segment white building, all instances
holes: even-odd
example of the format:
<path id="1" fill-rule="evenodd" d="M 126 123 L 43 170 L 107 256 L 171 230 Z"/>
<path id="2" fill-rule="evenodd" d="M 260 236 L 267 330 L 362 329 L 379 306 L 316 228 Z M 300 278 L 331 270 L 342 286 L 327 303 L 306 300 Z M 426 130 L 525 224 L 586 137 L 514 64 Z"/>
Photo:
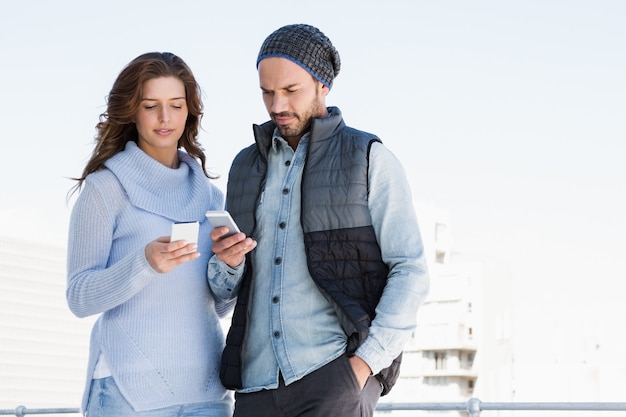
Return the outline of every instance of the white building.
<path id="1" fill-rule="evenodd" d="M 624 304 L 591 299 L 582 304 L 560 293 L 544 294 L 541 286 L 529 289 L 526 278 L 486 262 L 465 260 L 454 252 L 448 212 L 429 205 L 417 206 L 431 278 L 431 292 L 418 312 L 418 325 L 413 338 L 405 349 L 400 378 L 396 386 L 381 402 L 465 402 L 474 396 L 484 402 L 625 402 L 623 388 L 626 383 L 626 361 L 623 357 L 626 341 L 621 334 Z M 570 412 L 548 411 L 554 417 L 583 415 L 600 417 L 626 415 L 621 412 Z M 546 412 L 536 411 L 489 411 L 490 416 L 535 417 Z M 445 414 L 466 416 L 465 412 L 437 412 L 423 412 L 440 416 Z M 571 285 L 594 285 L 592 279 L 586 283 L 571 283 Z M 534 298 L 526 296 L 533 291 L 543 296 Z M 407 411 L 392 414 L 406 415 Z"/>
<path id="2" fill-rule="evenodd" d="M 85 380 L 89 335 L 93 319 L 78 319 L 70 313 L 65 300 L 66 272 L 66 251 L 62 245 L 36 243 L 0 236 L 0 409 L 13 409 L 20 405 L 30 408 L 79 408 Z"/>
<path id="3" fill-rule="evenodd" d="M 479 261 L 461 261 L 452 251 L 453 240 L 450 231 L 450 218 L 446 211 L 431 205 L 417 205 L 421 232 L 424 242 L 431 281 L 430 293 L 418 313 L 418 325 L 413 337 L 404 352 L 400 379 L 390 394 L 381 400 L 385 402 L 464 402 L 479 395 L 483 375 L 500 362 L 510 364 L 511 351 L 510 318 L 512 299 L 509 275 L 495 272 Z M 458 412 L 443 413 L 437 410 L 437 414 L 459 415 Z M 486 342 L 498 339 L 497 343 Z M 485 291 L 486 287 L 490 290 L 489 295 Z"/>

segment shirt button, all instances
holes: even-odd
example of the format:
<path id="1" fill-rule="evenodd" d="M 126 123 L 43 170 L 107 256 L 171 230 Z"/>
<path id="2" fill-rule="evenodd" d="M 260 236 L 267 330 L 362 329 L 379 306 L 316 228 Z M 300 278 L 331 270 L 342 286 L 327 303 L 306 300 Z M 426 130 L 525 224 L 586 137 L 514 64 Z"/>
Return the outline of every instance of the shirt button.
<path id="1" fill-rule="evenodd" d="M 282 262 L 282 258 L 278 257 L 277 259 L 276 257 L 274 261 L 275 265 L 280 265 Z"/>
<path id="2" fill-rule="evenodd" d="M 284 188 L 282 191 L 282 192 L 283 195 L 287 195 L 289 193 L 289 189 L 288 188 Z"/>
<path id="3" fill-rule="evenodd" d="M 289 160 L 285 161 L 285 166 L 290 166 L 291 162 L 292 161 Z"/>
<path id="4" fill-rule="evenodd" d="M 272 302 L 276 304 L 277 303 L 279 302 L 279 298 L 278 296 L 274 296 L 272 299 Z"/>
<path id="5" fill-rule="evenodd" d="M 286 225 L 286 223 L 284 222 L 280 222 L 279 224 L 279 228 L 281 229 L 285 229 Z"/>
<path id="6" fill-rule="evenodd" d="M 280 332 L 278 331 L 274 331 L 273 335 L 275 339 L 276 338 L 279 338 L 280 336 Z"/>

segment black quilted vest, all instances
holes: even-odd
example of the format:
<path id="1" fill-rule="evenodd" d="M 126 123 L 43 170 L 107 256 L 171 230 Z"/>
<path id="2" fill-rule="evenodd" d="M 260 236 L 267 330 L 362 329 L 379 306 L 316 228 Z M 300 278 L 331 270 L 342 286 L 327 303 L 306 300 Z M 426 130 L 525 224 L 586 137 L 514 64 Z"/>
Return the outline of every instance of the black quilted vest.
<path id="1" fill-rule="evenodd" d="M 345 126 L 338 108 L 330 108 L 331 116 L 324 119 L 316 119 L 312 125 L 310 141 L 302 181 L 302 199 L 301 218 L 310 275 L 332 303 L 347 337 L 347 353 L 351 355 L 366 338 L 387 279 L 388 267 L 383 263 L 368 209 L 368 163 L 371 144 L 380 141 L 376 136 Z M 243 232 L 255 238 L 255 210 L 265 179 L 267 167 L 267 155 L 275 126 L 271 121 L 260 126 L 254 125 L 256 143 L 239 152 L 231 167 L 227 188 L 226 206 Z M 247 307 L 252 276 L 251 265 L 247 259 L 246 272 L 242 282 L 222 358 L 220 377 L 224 386 L 230 389 L 241 389 L 241 351 L 246 331 Z M 392 364 L 375 376 L 383 383 L 383 395 L 387 394 L 398 377 L 401 355 Z"/>

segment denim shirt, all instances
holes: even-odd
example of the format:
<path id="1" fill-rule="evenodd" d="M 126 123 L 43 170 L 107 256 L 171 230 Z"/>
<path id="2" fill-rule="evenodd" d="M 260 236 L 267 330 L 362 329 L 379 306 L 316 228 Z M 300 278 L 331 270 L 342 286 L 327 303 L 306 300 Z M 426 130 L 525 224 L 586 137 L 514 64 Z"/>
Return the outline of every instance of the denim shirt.
<path id="1" fill-rule="evenodd" d="M 308 134 L 304 136 L 294 152 L 283 139 L 275 135 L 268 158 L 268 173 L 260 204 L 257 208 L 257 248 L 250 254 L 254 275 L 250 300 L 248 328 L 243 351 L 243 388 L 239 392 L 250 392 L 278 387 L 279 371 L 288 385 L 345 353 L 346 338 L 333 307 L 320 291 L 309 274 L 300 219 L 301 181 L 308 144 Z M 370 334 L 355 354 L 367 362 L 374 374 L 388 366 L 401 351 L 415 327 L 417 309 L 426 296 L 428 289 L 428 276 L 423 254 L 423 247 L 412 202 L 410 189 L 399 161 L 382 145 L 375 143 L 371 148 L 369 173 L 370 193 L 368 203 L 384 260 L 390 267 L 388 283 L 376 310 L 376 317 L 370 328 Z M 209 265 L 209 281 L 216 296 L 226 299 L 233 296 L 243 274 L 243 267 L 231 269 L 213 256 Z"/>

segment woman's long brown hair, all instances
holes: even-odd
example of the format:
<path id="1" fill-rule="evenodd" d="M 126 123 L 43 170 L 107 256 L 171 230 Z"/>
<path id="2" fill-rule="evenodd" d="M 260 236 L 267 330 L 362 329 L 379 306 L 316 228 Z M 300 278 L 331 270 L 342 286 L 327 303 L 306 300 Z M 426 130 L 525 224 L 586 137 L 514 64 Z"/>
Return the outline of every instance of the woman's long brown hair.
<path id="1" fill-rule="evenodd" d="M 138 142 L 138 135 L 136 126 L 133 120 L 139 109 L 142 96 L 144 83 L 151 79 L 162 77 L 176 77 L 184 83 L 188 115 L 184 131 L 178 143 L 178 148 L 184 148 L 189 155 L 200 160 L 205 175 L 209 178 L 214 178 L 206 172 L 206 156 L 198 140 L 198 134 L 203 111 L 200 88 L 187 64 L 180 57 L 168 52 L 151 52 L 139 56 L 130 62 L 119 74 L 108 96 L 106 112 L 100 115 L 100 120 L 96 127 L 97 132 L 95 148 L 80 177 L 73 179 L 79 182 L 72 188 L 70 195 L 80 189 L 86 177 L 90 174 L 103 168 L 105 161 L 124 149 L 128 141 Z"/>

